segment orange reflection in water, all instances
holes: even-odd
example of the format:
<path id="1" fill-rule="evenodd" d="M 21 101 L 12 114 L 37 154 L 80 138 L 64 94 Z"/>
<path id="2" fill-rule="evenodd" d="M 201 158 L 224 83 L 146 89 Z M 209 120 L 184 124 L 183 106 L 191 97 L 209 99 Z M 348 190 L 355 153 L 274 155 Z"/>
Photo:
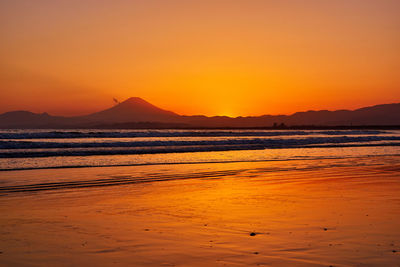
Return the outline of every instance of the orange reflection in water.
<path id="1" fill-rule="evenodd" d="M 107 177 L 118 179 L 129 176 L 134 177 L 138 183 L 131 185 L 43 192 L 34 194 L 16 194 L 2 197 L 0 226 L 2 237 L 0 243 L 5 263 L 46 263 L 66 262 L 80 265 L 89 263 L 110 265 L 114 263 L 122 265 L 134 264 L 143 266 L 178 265 L 186 266 L 251 265 L 354 265 L 360 264 L 393 265 L 400 259 L 398 254 L 400 233 L 398 226 L 400 215 L 399 179 L 400 157 L 362 158 L 355 160 L 322 160 L 251 163 L 195 164 L 164 166 L 123 167 L 71 170 L 75 176 L 97 179 Z M 48 170 L 35 173 L 47 176 L 62 173 L 58 170 Z M 161 182 L 140 183 L 139 180 L 150 177 Z M 62 175 L 67 176 L 70 170 L 63 170 Z"/>

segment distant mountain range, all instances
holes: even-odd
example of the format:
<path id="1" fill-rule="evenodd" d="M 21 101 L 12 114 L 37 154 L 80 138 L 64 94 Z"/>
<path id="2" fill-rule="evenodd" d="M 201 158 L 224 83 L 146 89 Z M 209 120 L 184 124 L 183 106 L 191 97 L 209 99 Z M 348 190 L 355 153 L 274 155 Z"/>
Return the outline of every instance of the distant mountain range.
<path id="1" fill-rule="evenodd" d="M 40 114 L 27 111 L 17 111 L 7 112 L 0 115 L 0 128 L 4 129 L 13 128 L 49 128 L 53 129 L 62 128 L 68 129 L 77 128 L 125 128 L 129 129 L 142 128 L 261 128 L 312 127 L 326 127 L 343 126 L 347 127 L 366 126 L 400 126 L 400 103 L 378 105 L 352 110 L 342 110 L 330 111 L 326 110 L 314 111 L 298 112 L 291 115 L 271 115 L 240 117 L 233 118 L 224 116 L 216 116 L 212 117 L 202 116 L 183 116 L 157 107 L 138 97 L 133 97 L 106 110 L 83 116 L 66 117 L 58 116 L 52 116 L 46 113 Z"/>

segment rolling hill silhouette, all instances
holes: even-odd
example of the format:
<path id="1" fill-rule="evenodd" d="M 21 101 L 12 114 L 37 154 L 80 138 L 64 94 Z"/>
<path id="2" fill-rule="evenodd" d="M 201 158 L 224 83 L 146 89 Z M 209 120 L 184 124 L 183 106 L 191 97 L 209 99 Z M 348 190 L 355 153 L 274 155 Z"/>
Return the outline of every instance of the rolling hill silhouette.
<path id="1" fill-rule="evenodd" d="M 131 97 L 125 101 L 105 110 L 84 116 L 67 117 L 57 116 L 52 116 L 46 113 L 40 114 L 34 113 L 27 111 L 19 111 L 7 112 L 0 115 L 0 128 L 4 129 L 11 128 L 130 128 L 221 128 L 272 127 L 273 125 L 300 126 L 355 126 L 370 125 L 377 126 L 400 126 L 400 103 L 379 105 L 352 110 L 347 110 L 327 111 L 329 110 L 298 112 L 291 115 L 270 115 L 242 117 L 233 118 L 224 116 L 207 117 L 205 116 L 185 116 L 179 115 L 173 112 L 161 109 L 138 97 Z"/>

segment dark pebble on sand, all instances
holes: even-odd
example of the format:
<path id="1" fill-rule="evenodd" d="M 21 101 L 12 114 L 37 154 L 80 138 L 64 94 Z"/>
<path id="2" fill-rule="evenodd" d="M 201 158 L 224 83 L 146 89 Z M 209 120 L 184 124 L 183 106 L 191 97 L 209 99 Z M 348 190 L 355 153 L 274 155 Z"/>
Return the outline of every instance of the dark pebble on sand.
<path id="1" fill-rule="evenodd" d="M 392 250 L 393 254 L 394 253 L 398 252 L 396 250 Z"/>
<path id="2" fill-rule="evenodd" d="M 149 231 L 151 229 L 144 229 L 144 231 Z"/>
<path id="3" fill-rule="evenodd" d="M 259 254 L 259 252 L 254 252 L 254 254 Z"/>
<path id="4" fill-rule="evenodd" d="M 257 234 L 253 232 L 252 233 L 251 231 L 250 236 L 255 236 Z"/>
<path id="5" fill-rule="evenodd" d="M 324 231 L 327 231 L 329 229 L 327 228 L 323 228 Z"/>

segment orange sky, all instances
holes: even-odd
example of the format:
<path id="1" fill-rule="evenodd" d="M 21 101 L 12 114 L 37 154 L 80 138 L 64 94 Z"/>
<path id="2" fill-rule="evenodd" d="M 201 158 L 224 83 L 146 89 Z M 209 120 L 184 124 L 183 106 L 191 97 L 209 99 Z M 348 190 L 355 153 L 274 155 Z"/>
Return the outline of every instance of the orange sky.
<path id="1" fill-rule="evenodd" d="M 131 96 L 139 96 L 156 105 L 182 114 L 231 115 L 289 114 L 299 110 L 355 108 L 375 104 L 400 102 L 400 0 L 337 0 L 333 1 L 315 0 L 302 1 L 234 0 L 209 0 L 189 1 L 159 0 L 133 1 L 71 0 L 25 1 L 0 1 L 0 112 L 22 109 L 59 115 L 75 115 L 97 111 L 113 105 L 112 97 L 122 100 Z"/>

